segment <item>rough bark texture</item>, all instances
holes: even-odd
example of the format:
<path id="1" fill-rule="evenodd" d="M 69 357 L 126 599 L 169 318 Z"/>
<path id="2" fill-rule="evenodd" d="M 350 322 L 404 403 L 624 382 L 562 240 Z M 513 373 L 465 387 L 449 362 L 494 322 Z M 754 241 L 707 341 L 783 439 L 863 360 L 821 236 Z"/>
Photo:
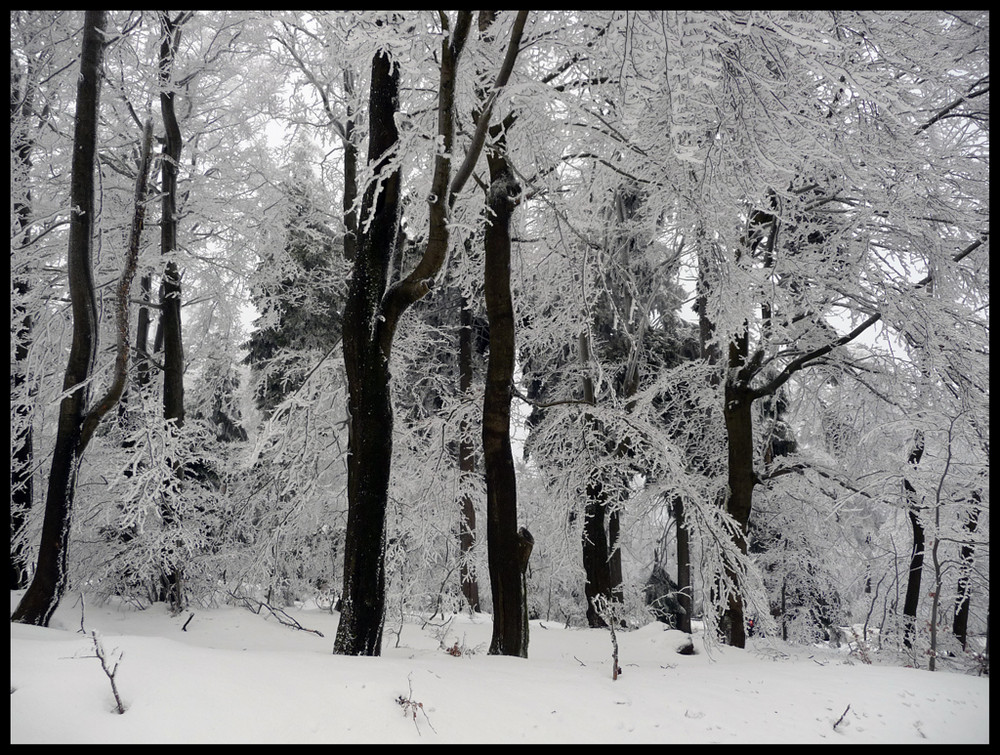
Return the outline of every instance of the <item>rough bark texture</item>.
<path id="1" fill-rule="evenodd" d="M 377 54 L 373 60 L 369 105 L 370 136 L 368 158 L 380 176 L 381 191 L 371 186 L 364 197 L 362 221 L 369 224 L 366 232 L 358 234 L 353 271 L 344 312 L 343 347 L 348 385 L 349 434 L 348 451 L 348 519 L 345 540 L 344 584 L 341 615 L 333 652 L 348 655 L 380 655 L 384 617 L 384 580 L 385 516 L 391 462 L 393 417 L 390 395 L 389 355 L 380 345 L 380 307 L 386 289 L 389 264 L 398 226 L 400 176 L 397 168 L 386 166 L 399 139 L 394 117 L 398 107 L 399 71 L 386 54 Z"/>
<path id="2" fill-rule="evenodd" d="M 485 240 L 485 266 L 484 289 L 489 326 L 489 350 L 483 413 L 483 443 L 487 490 L 487 522 L 488 556 L 493 602 L 493 630 L 489 653 L 527 657 L 528 635 L 525 575 L 533 541 L 526 530 L 517 528 L 516 480 L 510 438 L 510 408 L 515 361 L 515 334 L 510 282 L 510 222 L 520 188 L 504 158 L 495 152 L 490 158 L 491 183 L 487 198 L 488 216 Z"/>
<path id="3" fill-rule="evenodd" d="M 728 514 L 739 524 L 733 539 L 741 554 L 747 555 L 747 529 L 751 511 L 753 489 L 755 482 L 753 463 L 753 430 L 752 403 L 738 382 L 727 382 L 725 389 L 725 402 L 724 415 L 728 440 L 728 469 L 729 491 L 726 503 Z M 736 588 L 730 596 L 725 616 L 725 623 L 729 644 L 735 647 L 745 647 L 746 636 L 744 603 L 740 591 L 740 582 L 737 572 L 730 563 L 726 567 L 727 576 Z"/>
<path id="4" fill-rule="evenodd" d="M 12 621 L 47 626 L 66 588 L 69 533 L 79 460 L 84 450 L 80 442 L 89 392 L 85 385 L 91 373 L 96 351 L 97 321 L 91 263 L 94 210 L 94 168 L 97 140 L 101 59 L 103 54 L 105 17 L 103 11 L 87 11 L 85 16 L 80 71 L 78 82 L 71 185 L 71 203 L 74 208 L 70 224 L 68 254 L 69 286 L 73 319 L 73 336 L 63 387 L 66 394 L 60 405 L 56 439 L 49 479 L 37 566 L 32 581 L 12 617 Z"/>
<path id="5" fill-rule="evenodd" d="M 480 602 L 478 582 L 475 574 L 470 567 L 471 554 L 475 543 L 476 527 L 476 512 L 472 497 L 467 493 L 463 493 L 460 500 L 460 528 L 459 539 L 461 564 L 460 569 L 461 591 L 472 611 L 480 611 Z M 473 348 L 472 313 L 465 295 L 461 296 L 459 340 L 459 390 L 465 399 L 470 398 L 473 374 Z M 467 420 L 463 418 L 460 431 L 459 454 L 459 469 L 462 477 L 474 475 L 476 467 L 475 455 Z"/>
<path id="6" fill-rule="evenodd" d="M 684 520 L 684 512 L 683 499 L 678 495 L 674 502 L 674 515 L 677 532 L 677 596 L 678 602 L 683 612 L 678 618 L 677 629 L 690 634 L 692 632 L 691 621 L 693 607 L 691 581 L 690 554 L 690 535 Z"/>
<path id="7" fill-rule="evenodd" d="M 180 37 L 180 27 L 189 16 L 185 13 L 172 20 L 164 10 L 162 20 L 159 68 L 161 114 L 165 132 L 161 165 L 161 254 L 167 258 L 161 287 L 160 312 L 163 342 L 163 417 L 178 428 L 182 427 L 185 419 L 183 374 L 184 370 L 181 311 L 181 283 L 178 265 L 172 257 L 178 247 L 177 178 L 183 144 L 175 110 L 175 93 L 171 85 L 171 72 Z M 183 609 L 184 601 L 182 590 L 182 567 L 175 563 L 165 563 L 161 574 L 162 596 L 175 611 Z M 169 527 L 178 525 L 178 515 L 168 498 L 161 508 L 164 525 Z M 175 459 L 175 468 L 180 472 L 180 461 Z"/>
<path id="8" fill-rule="evenodd" d="M 919 603 L 921 578 L 925 547 L 924 529 L 916 509 L 918 503 L 916 490 L 908 479 L 903 479 L 903 485 L 909 509 L 908 513 L 913 534 L 913 543 L 903 610 L 904 628 L 903 645 L 908 648 L 912 647 L 915 631 L 917 610 Z M 918 430 L 913 447 L 909 453 L 908 462 L 915 469 L 921 460 L 924 447 L 923 435 Z"/>

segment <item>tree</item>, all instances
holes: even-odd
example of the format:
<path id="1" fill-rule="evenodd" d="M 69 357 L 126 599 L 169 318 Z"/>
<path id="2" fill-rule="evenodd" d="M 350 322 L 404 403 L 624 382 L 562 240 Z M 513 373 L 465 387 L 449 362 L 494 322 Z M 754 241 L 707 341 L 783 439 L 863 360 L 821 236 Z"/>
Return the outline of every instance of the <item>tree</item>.
<path id="1" fill-rule="evenodd" d="M 396 117 L 399 107 L 400 68 L 387 49 L 375 54 L 371 68 L 368 160 L 374 176 L 363 194 L 359 216 L 359 236 L 345 311 L 344 357 L 348 381 L 350 425 L 348 461 L 348 520 L 346 537 L 343 609 L 334 648 L 335 653 L 379 655 L 384 613 L 385 512 L 392 450 L 392 408 L 389 390 L 391 346 L 401 314 L 425 295 L 444 263 L 449 243 L 448 212 L 468 179 L 484 142 L 493 101 L 484 109 L 462 166 L 452 177 L 451 158 L 454 141 L 454 104 L 458 62 L 471 26 L 471 13 L 462 11 L 453 25 L 446 15 L 439 16 L 444 33 L 440 54 L 437 134 L 441 144 L 434 158 L 427 242 L 420 260 L 410 273 L 386 290 L 390 260 L 397 234 L 401 176 L 395 154 L 400 140 Z M 522 12 L 510 46 L 514 52 L 505 63 L 507 75 L 513 64 L 524 19 Z"/>
<path id="2" fill-rule="evenodd" d="M 32 581 L 12 617 L 13 621 L 47 626 L 65 590 L 67 582 L 68 547 L 77 476 L 83 454 L 99 423 L 120 397 L 124 387 L 128 358 L 128 294 L 136 268 L 139 240 L 144 220 L 146 183 L 149 168 L 152 133 L 151 120 L 146 124 L 135 192 L 134 213 L 126 260 L 117 293 L 118 302 L 117 321 L 118 340 L 116 368 L 111 388 L 93 406 L 89 406 L 89 383 L 96 354 L 98 327 L 91 267 L 91 255 L 95 209 L 94 173 L 100 93 L 100 72 L 106 20 L 103 11 L 87 11 L 84 21 L 80 73 L 77 90 L 77 113 L 75 122 L 71 196 L 75 210 L 71 221 L 68 253 L 70 294 L 73 308 L 73 339 L 63 384 L 65 395 L 60 405 L 59 422 L 49 481 L 38 563 Z"/>
<path id="3" fill-rule="evenodd" d="M 486 201 L 486 226 L 484 234 L 484 290 L 489 330 L 489 355 L 483 404 L 483 456 L 487 493 L 487 538 L 493 610 L 493 628 L 489 653 L 527 657 L 528 628 L 526 572 L 534 540 L 526 528 L 517 526 L 517 492 L 511 441 L 510 413 L 516 354 L 514 313 L 511 295 L 511 220 L 521 189 L 505 156 L 506 145 L 502 133 L 496 133 L 487 154 L 490 181 Z M 509 75 L 526 15 L 523 11 L 516 20 L 508 52 L 509 64 L 502 69 Z M 480 11 L 479 33 L 489 36 L 496 17 L 495 12 Z M 503 87 L 507 80 L 498 78 L 495 88 Z"/>

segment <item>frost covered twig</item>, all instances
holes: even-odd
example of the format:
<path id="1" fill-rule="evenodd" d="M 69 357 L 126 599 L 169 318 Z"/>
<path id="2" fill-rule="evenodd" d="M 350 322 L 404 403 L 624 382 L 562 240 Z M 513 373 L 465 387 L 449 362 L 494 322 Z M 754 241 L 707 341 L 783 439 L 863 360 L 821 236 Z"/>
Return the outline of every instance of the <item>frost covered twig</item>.
<path id="1" fill-rule="evenodd" d="M 114 661 L 114 665 L 109 668 L 108 660 L 104 648 L 97 635 L 96 631 L 91 631 L 90 634 L 94 647 L 95 655 L 100 661 L 103 671 L 109 679 L 112 691 L 116 702 L 117 710 L 118 714 L 124 714 L 126 709 L 123 704 L 116 685 L 115 676 L 123 654 L 119 653 L 118 658 Z"/>
<path id="2" fill-rule="evenodd" d="M 277 609 L 265 602 L 259 601 L 249 597 L 228 592 L 228 594 L 235 600 L 243 604 L 243 606 L 254 613 L 259 615 L 262 609 L 266 609 L 282 624 L 303 631 L 316 634 L 321 637 L 324 637 L 323 633 L 318 630 L 310 629 L 302 626 L 296 620 L 281 609 Z"/>
<path id="3" fill-rule="evenodd" d="M 619 664 L 618 647 L 615 625 L 623 619 L 621 615 L 622 609 L 620 603 L 610 601 L 603 595 L 599 595 L 594 598 L 594 607 L 606 624 L 610 631 L 612 644 L 612 679 L 616 681 L 621 672 L 621 668 Z"/>
<path id="4" fill-rule="evenodd" d="M 412 675 L 408 675 L 408 679 L 409 697 L 404 698 L 401 694 L 396 699 L 397 704 L 401 706 L 405 716 L 412 718 L 419 736 L 420 731 L 416 721 L 418 709 L 423 714 L 425 719 L 432 730 L 437 733 L 430 721 L 425 711 L 422 702 L 413 700 L 412 683 Z"/>

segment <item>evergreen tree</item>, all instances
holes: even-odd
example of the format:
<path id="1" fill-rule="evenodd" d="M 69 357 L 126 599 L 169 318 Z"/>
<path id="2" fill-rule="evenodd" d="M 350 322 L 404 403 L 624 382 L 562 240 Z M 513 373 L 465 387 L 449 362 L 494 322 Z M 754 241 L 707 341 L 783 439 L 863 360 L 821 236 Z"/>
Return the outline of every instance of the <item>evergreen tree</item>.
<path id="1" fill-rule="evenodd" d="M 287 204 L 285 245 L 277 254 L 262 254 L 252 289 L 252 300 L 260 315 L 254 322 L 254 329 L 244 347 L 248 352 L 243 363 L 250 366 L 256 378 L 254 397 L 257 408 L 269 415 L 282 400 L 302 385 L 311 367 L 331 353 L 340 340 L 346 288 L 342 243 L 317 206 L 312 192 L 305 182 L 293 179 L 282 185 Z"/>

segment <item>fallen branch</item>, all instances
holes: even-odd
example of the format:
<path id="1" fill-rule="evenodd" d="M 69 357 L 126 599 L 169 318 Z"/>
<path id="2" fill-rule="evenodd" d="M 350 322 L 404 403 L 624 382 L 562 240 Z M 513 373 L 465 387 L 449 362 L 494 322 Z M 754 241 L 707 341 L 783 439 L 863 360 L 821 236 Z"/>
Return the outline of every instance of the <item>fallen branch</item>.
<path id="1" fill-rule="evenodd" d="M 266 609 L 283 625 L 291 627 L 302 631 L 316 634 L 320 637 L 324 637 L 323 633 L 318 630 L 306 628 L 299 624 L 296 620 L 281 609 L 277 609 L 262 601 L 228 592 L 233 599 L 241 603 L 246 608 L 254 613 L 259 615 L 262 609 Z"/>
<path id="2" fill-rule="evenodd" d="M 846 715 L 850 708 L 850 704 L 848 704 L 844 712 L 841 716 L 833 725 L 833 729 L 836 730 L 837 726 L 843 721 Z"/>

